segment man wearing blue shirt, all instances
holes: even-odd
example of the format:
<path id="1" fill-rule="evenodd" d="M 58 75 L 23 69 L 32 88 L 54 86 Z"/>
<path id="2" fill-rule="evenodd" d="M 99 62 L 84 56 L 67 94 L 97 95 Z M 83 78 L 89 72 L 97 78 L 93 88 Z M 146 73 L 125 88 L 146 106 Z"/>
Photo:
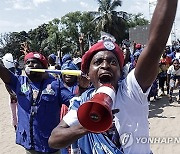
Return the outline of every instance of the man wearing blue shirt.
<path id="1" fill-rule="evenodd" d="M 50 135 L 52 130 L 57 126 L 60 121 L 60 110 L 62 103 L 68 106 L 69 104 L 69 100 L 73 97 L 71 92 L 63 86 L 63 85 L 60 81 L 49 74 L 45 73 L 33 72 L 26 72 L 26 76 L 17 76 L 12 73 L 7 69 L 0 64 L 0 72 L 3 72 L 0 76 L 4 83 L 6 84 L 16 93 L 18 101 L 18 123 L 16 133 L 16 143 L 23 146 L 26 150 L 27 154 L 53 153 L 54 154 L 59 153 L 59 149 L 53 149 L 48 146 L 48 139 Z M 25 65 L 25 70 L 29 70 L 27 68 L 45 69 L 48 67 L 48 63 L 46 59 L 42 54 L 35 52 L 31 52 L 26 55 L 24 59 Z"/>

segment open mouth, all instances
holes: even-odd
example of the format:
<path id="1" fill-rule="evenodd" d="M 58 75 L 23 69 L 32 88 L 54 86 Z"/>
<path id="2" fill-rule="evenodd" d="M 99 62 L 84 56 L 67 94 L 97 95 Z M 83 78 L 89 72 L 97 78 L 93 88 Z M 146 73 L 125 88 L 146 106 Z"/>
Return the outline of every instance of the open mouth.
<path id="1" fill-rule="evenodd" d="M 104 84 L 107 83 L 111 83 L 112 81 L 112 75 L 108 74 L 103 74 L 99 76 L 100 83 Z"/>

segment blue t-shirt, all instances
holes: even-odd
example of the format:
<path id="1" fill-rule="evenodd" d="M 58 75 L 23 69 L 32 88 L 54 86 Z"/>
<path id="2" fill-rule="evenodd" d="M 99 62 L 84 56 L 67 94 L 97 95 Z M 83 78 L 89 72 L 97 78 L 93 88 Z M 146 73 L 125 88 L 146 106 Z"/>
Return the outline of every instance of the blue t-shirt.
<path id="1" fill-rule="evenodd" d="M 76 147 L 74 142 L 73 146 L 75 147 L 73 147 L 74 149 L 79 148 L 79 149 L 81 152 L 81 154 L 88 154 L 92 153 L 105 154 L 123 154 L 122 148 L 116 146 L 105 134 L 101 133 L 89 133 L 76 141 L 76 145 L 77 143 Z M 71 104 L 69 108 L 71 110 L 78 110 L 79 106 L 81 105 L 92 97 L 94 90 L 94 88 L 90 88 L 90 89 L 86 91 L 79 97 L 75 97 L 71 100 Z"/>
<path id="2" fill-rule="evenodd" d="M 40 152 L 56 152 L 58 149 L 53 149 L 49 147 L 48 143 L 48 139 L 53 129 L 59 124 L 60 120 L 60 110 L 62 103 L 63 103 L 69 106 L 69 101 L 73 96 L 69 90 L 63 86 L 62 82 L 50 75 L 47 80 L 46 78 L 43 82 L 32 83 L 26 76 L 16 76 L 11 72 L 11 81 L 9 85 L 12 90 L 16 93 L 18 100 L 18 124 L 16 134 L 16 143 L 21 145 L 27 149 L 33 149 Z M 41 88 L 43 90 L 38 90 Z"/>

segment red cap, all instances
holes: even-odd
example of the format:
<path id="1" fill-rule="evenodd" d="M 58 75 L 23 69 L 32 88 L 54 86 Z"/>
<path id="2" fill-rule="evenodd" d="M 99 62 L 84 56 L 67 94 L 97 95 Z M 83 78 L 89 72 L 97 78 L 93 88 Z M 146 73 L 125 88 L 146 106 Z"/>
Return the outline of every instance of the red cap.
<path id="1" fill-rule="evenodd" d="M 135 48 L 138 49 L 142 48 L 141 47 L 141 44 L 136 44 Z"/>
<path id="2" fill-rule="evenodd" d="M 122 51 L 119 46 L 115 43 L 111 41 L 107 40 L 103 41 L 101 41 L 95 44 L 83 55 L 82 59 L 81 68 L 82 72 L 87 73 L 89 68 L 90 62 L 94 54 L 95 54 L 100 51 L 110 51 L 114 53 L 116 55 L 119 62 L 120 67 L 121 69 L 123 68 L 124 60 L 124 56 Z"/>
<path id="3" fill-rule="evenodd" d="M 24 58 L 24 62 L 25 62 L 29 59 L 34 59 L 34 58 L 39 60 L 45 68 L 48 68 L 48 62 L 46 58 L 44 58 L 46 57 L 41 54 L 37 52 L 31 52 L 27 54 L 26 54 Z"/>

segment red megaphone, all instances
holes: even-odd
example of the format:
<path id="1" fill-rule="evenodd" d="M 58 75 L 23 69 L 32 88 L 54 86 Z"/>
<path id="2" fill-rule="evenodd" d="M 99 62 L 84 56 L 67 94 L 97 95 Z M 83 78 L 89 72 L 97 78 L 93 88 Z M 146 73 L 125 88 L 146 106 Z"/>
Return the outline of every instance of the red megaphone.
<path id="1" fill-rule="evenodd" d="M 115 98 L 115 92 L 114 88 L 110 85 L 109 84 L 107 85 L 108 84 L 101 86 L 96 92 L 92 99 L 91 99 L 80 106 L 77 113 L 78 119 L 81 125 L 85 128 L 91 132 L 98 133 L 104 132 L 109 129 L 112 125 L 112 122 L 113 118 L 111 108 Z"/>

